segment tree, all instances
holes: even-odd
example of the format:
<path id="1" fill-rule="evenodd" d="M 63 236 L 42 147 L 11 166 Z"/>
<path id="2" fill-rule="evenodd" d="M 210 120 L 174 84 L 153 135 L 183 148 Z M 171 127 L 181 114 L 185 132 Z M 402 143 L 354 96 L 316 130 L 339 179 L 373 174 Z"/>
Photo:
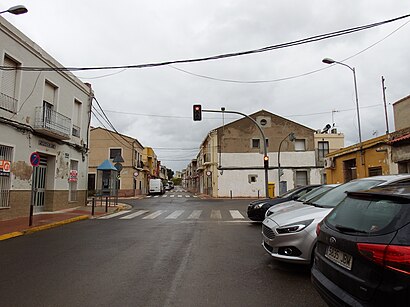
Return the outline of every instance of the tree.
<path id="1" fill-rule="evenodd" d="M 168 180 L 171 180 L 173 177 L 174 173 L 175 172 L 170 169 L 167 169 L 167 174 Z"/>

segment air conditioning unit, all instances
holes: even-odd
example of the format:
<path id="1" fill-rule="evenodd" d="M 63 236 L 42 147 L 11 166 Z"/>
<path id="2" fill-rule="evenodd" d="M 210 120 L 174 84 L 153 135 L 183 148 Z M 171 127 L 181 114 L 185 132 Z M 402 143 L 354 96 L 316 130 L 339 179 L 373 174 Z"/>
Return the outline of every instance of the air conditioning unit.
<path id="1" fill-rule="evenodd" d="M 329 158 L 325 158 L 324 161 L 324 168 L 328 169 L 330 168 L 334 168 L 334 159 L 330 157 Z"/>

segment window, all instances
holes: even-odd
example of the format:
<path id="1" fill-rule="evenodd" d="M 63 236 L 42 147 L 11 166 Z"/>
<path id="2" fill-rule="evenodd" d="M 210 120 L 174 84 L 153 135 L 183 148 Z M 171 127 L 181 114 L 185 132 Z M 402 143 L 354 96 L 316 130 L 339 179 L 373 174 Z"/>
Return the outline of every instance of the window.
<path id="1" fill-rule="evenodd" d="M 11 187 L 10 169 L 10 165 L 12 160 L 13 154 L 13 149 L 12 147 L 0 145 L 0 208 L 4 208 L 9 207 L 9 195 Z"/>
<path id="2" fill-rule="evenodd" d="M 356 159 L 352 159 L 344 161 L 343 160 L 343 164 L 344 178 L 345 182 L 348 182 L 352 180 L 357 178 L 356 163 Z"/>
<path id="3" fill-rule="evenodd" d="M 329 152 L 329 142 L 327 141 L 319 141 L 318 144 L 318 158 L 325 158 L 325 157 Z"/>
<path id="4" fill-rule="evenodd" d="M 110 151 L 109 156 L 110 154 L 109 158 L 112 159 L 116 158 L 115 157 L 119 155 L 121 156 L 122 152 L 122 149 L 120 148 L 111 148 Z"/>
<path id="5" fill-rule="evenodd" d="M 55 114 L 53 111 L 56 97 L 56 93 L 57 89 L 53 85 L 46 81 L 45 84 L 44 90 L 43 107 L 43 119 L 44 127 L 49 128 L 50 128 L 54 125 L 56 121 L 55 118 Z"/>
<path id="6" fill-rule="evenodd" d="M 251 174 L 253 175 L 248 175 L 248 182 L 251 183 L 255 183 L 257 180 L 258 175 L 255 175 Z"/>
<path id="7" fill-rule="evenodd" d="M 303 139 L 296 139 L 295 142 L 295 151 L 305 151 L 306 149 L 305 144 L 305 140 Z"/>
<path id="8" fill-rule="evenodd" d="M 80 137 L 81 118 L 82 103 L 79 101 L 78 100 L 74 100 L 74 104 L 72 120 L 73 125 L 72 126 L 72 135 L 76 137 Z"/>
<path id="9" fill-rule="evenodd" d="M 252 148 L 260 148 L 260 140 L 258 139 L 252 139 Z"/>
<path id="10" fill-rule="evenodd" d="M 3 67 L 4 66 L 15 68 L 11 70 L 5 70 L 1 71 L 1 78 L 0 82 L 1 86 L 0 91 L 0 108 L 8 111 L 13 113 L 17 113 L 17 104 L 18 82 L 18 71 L 17 69 L 20 64 L 5 55 L 3 63 Z"/>
<path id="11" fill-rule="evenodd" d="M 368 170 L 369 177 L 373 176 L 377 176 L 382 175 L 382 167 L 380 166 L 376 167 L 369 167 Z"/>
<path id="12" fill-rule="evenodd" d="M 296 171 L 296 186 L 304 186 L 308 184 L 308 178 L 307 171 Z"/>

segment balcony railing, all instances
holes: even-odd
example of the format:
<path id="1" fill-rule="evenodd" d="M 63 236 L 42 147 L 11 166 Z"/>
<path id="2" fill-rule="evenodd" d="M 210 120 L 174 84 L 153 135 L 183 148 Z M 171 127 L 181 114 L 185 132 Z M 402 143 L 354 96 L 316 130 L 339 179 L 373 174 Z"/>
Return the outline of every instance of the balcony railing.
<path id="1" fill-rule="evenodd" d="M 71 119 L 47 107 L 36 107 L 36 109 L 34 129 L 39 132 L 56 138 L 63 139 L 70 139 L 70 133 L 71 123 Z"/>
<path id="2" fill-rule="evenodd" d="M 9 96 L 3 93 L 0 93 L 0 108 L 13 113 L 17 113 L 17 103 L 18 101 L 16 99 Z"/>

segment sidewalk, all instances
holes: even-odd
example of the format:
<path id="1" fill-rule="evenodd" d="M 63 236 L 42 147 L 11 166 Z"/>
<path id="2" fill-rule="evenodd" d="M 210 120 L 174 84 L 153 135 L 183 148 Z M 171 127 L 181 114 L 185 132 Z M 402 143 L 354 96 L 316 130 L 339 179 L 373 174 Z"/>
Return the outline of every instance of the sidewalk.
<path id="1" fill-rule="evenodd" d="M 44 212 L 34 215 L 32 221 L 32 226 L 29 227 L 29 216 L 4 221 L 0 221 L 0 241 L 23 235 L 29 234 L 34 232 L 43 230 L 78 221 L 92 218 L 112 213 L 123 209 L 129 205 L 119 203 L 118 206 L 109 206 L 106 214 L 105 210 L 105 206 L 96 206 L 94 212 L 94 216 L 92 216 L 92 209 L 91 205 L 78 207 L 54 212 Z"/>

